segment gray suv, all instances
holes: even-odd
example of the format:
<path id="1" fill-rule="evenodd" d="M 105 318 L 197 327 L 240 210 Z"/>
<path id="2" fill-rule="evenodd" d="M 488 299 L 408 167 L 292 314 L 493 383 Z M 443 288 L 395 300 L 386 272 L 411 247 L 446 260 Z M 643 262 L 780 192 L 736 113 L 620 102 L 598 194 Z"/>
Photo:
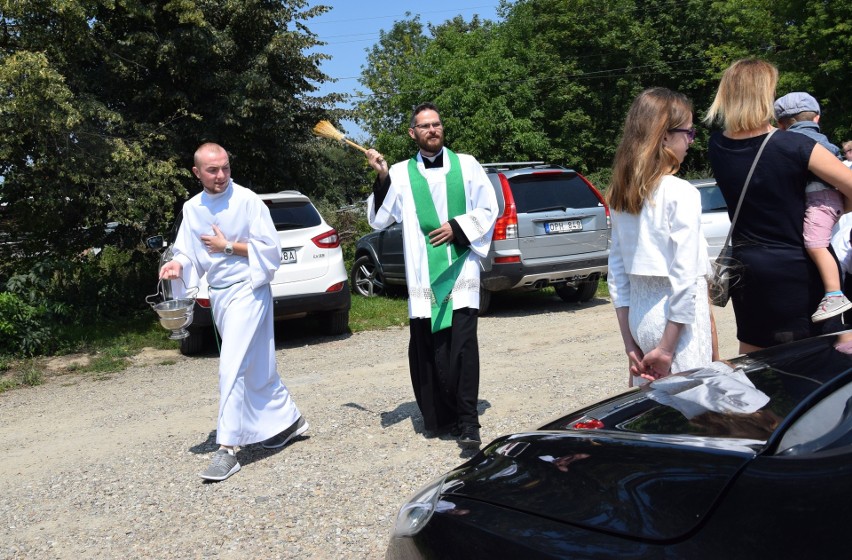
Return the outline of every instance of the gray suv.
<path id="1" fill-rule="evenodd" d="M 486 313 L 492 292 L 515 289 L 532 290 L 552 286 L 563 300 L 570 302 L 582 302 L 590 300 L 596 292 L 598 280 L 607 273 L 611 228 L 609 211 L 600 192 L 577 171 L 536 161 L 515 163 L 497 163 L 484 165 L 495 191 L 500 209 L 489 254 L 482 262 L 480 314 Z M 401 224 L 394 224 L 383 230 L 370 233 L 357 240 L 355 260 L 350 275 L 352 290 L 363 296 L 381 295 L 394 285 L 405 286 L 405 278 Z"/>

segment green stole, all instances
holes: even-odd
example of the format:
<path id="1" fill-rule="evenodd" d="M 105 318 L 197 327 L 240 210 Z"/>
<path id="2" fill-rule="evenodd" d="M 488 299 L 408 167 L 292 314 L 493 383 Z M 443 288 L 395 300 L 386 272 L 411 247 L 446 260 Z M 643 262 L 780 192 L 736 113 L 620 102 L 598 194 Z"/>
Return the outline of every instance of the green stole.
<path id="1" fill-rule="evenodd" d="M 452 291 L 470 248 L 461 249 L 457 243 L 444 244 L 434 248 L 430 242 L 428 233 L 441 227 L 441 222 L 438 216 L 428 183 L 418 168 L 416 156 L 408 161 L 408 175 L 420 228 L 425 237 L 428 265 L 432 294 L 431 328 L 433 333 L 451 326 L 453 309 L 452 300 Z M 449 149 L 443 148 L 450 162 L 450 169 L 446 176 L 447 220 L 466 213 L 466 200 L 463 179 L 459 157 Z"/>

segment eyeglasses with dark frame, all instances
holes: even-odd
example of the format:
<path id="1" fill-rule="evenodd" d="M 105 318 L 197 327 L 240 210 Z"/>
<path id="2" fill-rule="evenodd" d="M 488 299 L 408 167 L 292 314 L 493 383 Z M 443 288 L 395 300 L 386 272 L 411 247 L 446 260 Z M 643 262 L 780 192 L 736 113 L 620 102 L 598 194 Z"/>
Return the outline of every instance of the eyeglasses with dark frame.
<path id="1" fill-rule="evenodd" d="M 666 132 L 679 132 L 686 133 L 689 142 L 695 141 L 696 133 L 696 129 L 694 126 L 688 129 L 680 128 L 671 128 Z"/>
<path id="2" fill-rule="evenodd" d="M 426 123 L 414 124 L 414 128 L 425 131 L 431 128 L 440 129 L 444 126 L 441 122 L 432 122 L 430 123 Z"/>

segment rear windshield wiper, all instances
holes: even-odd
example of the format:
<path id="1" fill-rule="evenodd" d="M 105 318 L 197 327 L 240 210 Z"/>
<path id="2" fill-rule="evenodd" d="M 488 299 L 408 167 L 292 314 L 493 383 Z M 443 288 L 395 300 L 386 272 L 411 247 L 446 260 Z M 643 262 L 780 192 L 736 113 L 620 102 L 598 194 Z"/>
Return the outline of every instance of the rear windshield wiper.
<path id="1" fill-rule="evenodd" d="M 554 206 L 546 207 L 530 210 L 525 211 L 525 213 L 538 213 L 556 210 L 567 211 L 568 207 L 563 205 Z"/>

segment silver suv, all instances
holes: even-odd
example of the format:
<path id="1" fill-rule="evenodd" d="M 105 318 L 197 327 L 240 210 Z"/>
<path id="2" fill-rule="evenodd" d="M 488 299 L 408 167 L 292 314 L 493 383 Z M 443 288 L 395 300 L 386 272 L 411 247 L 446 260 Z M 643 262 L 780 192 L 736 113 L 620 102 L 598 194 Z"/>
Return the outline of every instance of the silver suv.
<path id="1" fill-rule="evenodd" d="M 533 290 L 553 285 L 559 297 L 568 302 L 589 301 L 595 294 L 600 277 L 607 273 L 611 228 L 609 211 L 600 192 L 580 174 L 573 170 L 540 162 L 498 163 L 484 165 L 496 194 L 500 211 L 488 257 L 482 260 L 480 315 L 487 312 L 492 292 L 515 289 Z M 385 229 L 365 235 L 356 244 L 356 254 L 350 277 L 354 291 L 364 297 L 385 293 L 390 285 L 405 285 L 401 225 L 395 224 Z"/>

